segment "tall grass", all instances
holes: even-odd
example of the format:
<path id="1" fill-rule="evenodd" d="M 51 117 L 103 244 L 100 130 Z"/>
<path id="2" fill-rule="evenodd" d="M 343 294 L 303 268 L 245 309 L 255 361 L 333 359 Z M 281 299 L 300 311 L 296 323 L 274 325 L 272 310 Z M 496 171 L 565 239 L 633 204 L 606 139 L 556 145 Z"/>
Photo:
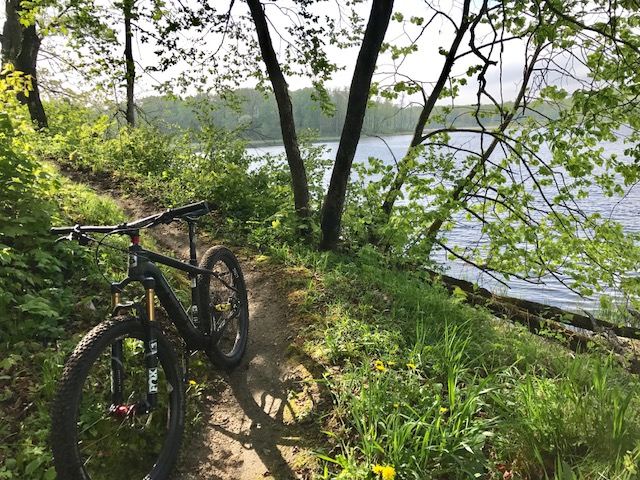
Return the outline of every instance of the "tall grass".
<path id="1" fill-rule="evenodd" d="M 75 132 L 63 132 L 48 139 L 32 139 L 30 146 L 45 156 L 53 156 L 73 166 L 105 173 L 127 186 L 161 196 L 165 203 L 205 198 L 218 205 L 229 225 L 251 231 L 250 238 L 280 262 L 309 272 L 309 280 L 300 284 L 303 294 L 297 296 L 302 315 L 313 319 L 308 352 L 327 366 L 326 380 L 335 402 L 327 420 L 329 446 L 319 457 L 325 460 L 324 478 L 356 479 L 393 478 L 402 479 L 537 478 L 637 479 L 640 454 L 640 407 L 638 379 L 621 370 L 613 359 L 596 353 L 576 355 L 482 311 L 468 307 L 416 272 L 394 270 L 369 248 L 354 250 L 349 258 L 309 251 L 291 239 L 297 231 L 279 220 L 292 211 L 285 169 L 276 162 L 248 176 L 241 146 L 217 131 L 208 132 L 202 158 L 182 144 L 139 131 L 112 136 L 104 119 L 93 122 L 75 122 Z M 38 479 L 51 474 L 43 445 L 30 436 L 22 443 L 26 457 L 0 446 L 4 467 L 0 466 L 0 475 Z M 0 362 L 1 375 L 14 375 L 17 363 Z M 42 419 L 26 428 L 44 430 Z M 145 138 L 153 144 L 141 151 Z M 296 247 L 280 247 L 282 239 Z M 67 118 L 75 113 L 62 112 Z"/>
<path id="2" fill-rule="evenodd" d="M 323 478 L 385 478 L 409 479 L 530 478 L 604 478 L 627 479 L 638 478 L 637 462 L 640 457 L 640 408 L 638 379 L 620 368 L 614 358 L 598 354 L 576 354 L 452 299 L 439 287 L 411 272 L 395 271 L 371 259 L 366 261 L 290 251 L 278 254 L 292 262 L 303 262 L 322 273 L 322 291 L 307 292 L 314 299 L 319 327 L 315 330 L 324 360 L 334 373 L 327 377 L 335 400 L 330 438 L 335 446 L 320 456 L 327 462 Z"/>

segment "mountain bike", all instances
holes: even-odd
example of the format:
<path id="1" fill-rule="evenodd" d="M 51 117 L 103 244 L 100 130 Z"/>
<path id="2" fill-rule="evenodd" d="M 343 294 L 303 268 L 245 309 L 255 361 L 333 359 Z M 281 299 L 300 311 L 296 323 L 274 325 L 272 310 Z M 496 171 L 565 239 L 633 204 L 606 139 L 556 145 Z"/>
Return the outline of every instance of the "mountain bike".
<path id="1" fill-rule="evenodd" d="M 111 284 L 111 316 L 88 332 L 67 358 L 52 404 L 51 445 L 58 478 L 65 480 L 133 479 L 158 480 L 168 478 L 176 461 L 184 429 L 186 411 L 185 388 L 188 378 L 188 359 L 195 351 L 203 351 L 220 368 L 231 369 L 239 364 L 246 349 L 249 323 L 247 293 L 241 267 L 231 250 L 221 246 L 210 247 L 198 264 L 196 249 L 196 225 L 198 218 L 210 211 L 205 201 L 176 208 L 128 223 L 112 226 L 80 226 L 51 228 L 51 233 L 64 236 L 57 240 L 76 240 L 83 246 L 96 241 L 100 247 L 108 235 L 125 235 L 130 237 L 127 277 Z M 175 221 L 187 222 L 191 257 L 188 263 L 143 248 L 140 244 L 140 230 Z M 190 278 L 191 306 L 185 308 L 159 268 L 158 264 L 186 272 Z M 132 283 L 141 284 L 144 292 L 137 301 L 123 301 L 123 292 Z M 156 310 L 156 297 L 178 334 L 161 327 Z M 182 340 L 182 362 L 178 357 L 171 340 L 175 336 Z M 91 234 L 105 234 L 100 240 Z"/>

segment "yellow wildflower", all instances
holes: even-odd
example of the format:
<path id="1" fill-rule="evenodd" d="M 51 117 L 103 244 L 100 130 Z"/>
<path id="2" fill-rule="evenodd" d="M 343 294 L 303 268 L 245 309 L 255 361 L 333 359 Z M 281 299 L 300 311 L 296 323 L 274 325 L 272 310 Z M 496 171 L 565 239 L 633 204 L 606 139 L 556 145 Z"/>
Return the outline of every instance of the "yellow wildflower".
<path id="1" fill-rule="evenodd" d="M 411 363 L 407 363 L 406 366 L 412 370 L 415 370 L 417 368 L 415 364 Z"/>
<path id="2" fill-rule="evenodd" d="M 378 360 L 376 360 L 375 363 L 375 368 L 380 371 L 385 371 L 386 369 L 382 361 Z"/>
<path id="3" fill-rule="evenodd" d="M 395 408 L 399 408 L 399 404 L 398 403 L 394 403 L 393 406 Z"/>
<path id="4" fill-rule="evenodd" d="M 385 466 L 382 471 L 382 478 L 386 480 L 393 480 L 395 476 L 395 469 L 391 466 Z"/>
<path id="5" fill-rule="evenodd" d="M 390 361 L 389 360 L 388 365 L 391 366 L 395 365 L 396 362 L 392 361 Z"/>
<path id="6" fill-rule="evenodd" d="M 194 380 L 189 380 L 189 384 L 192 385 L 197 385 L 197 382 Z"/>
<path id="7" fill-rule="evenodd" d="M 445 407 L 441 407 L 439 411 L 440 411 L 440 414 L 443 414 L 447 412 L 449 410 Z"/>
<path id="8" fill-rule="evenodd" d="M 373 474 L 380 475 L 382 479 L 387 480 L 393 480 L 395 477 L 395 470 L 393 466 L 388 466 L 376 465 L 372 467 Z"/>

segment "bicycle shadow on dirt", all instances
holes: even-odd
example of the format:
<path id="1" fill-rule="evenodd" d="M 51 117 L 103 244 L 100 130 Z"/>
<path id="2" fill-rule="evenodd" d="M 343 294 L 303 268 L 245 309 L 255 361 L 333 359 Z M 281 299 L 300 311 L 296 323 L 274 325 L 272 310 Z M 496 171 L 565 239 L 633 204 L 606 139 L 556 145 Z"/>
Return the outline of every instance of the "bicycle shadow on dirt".
<path id="1" fill-rule="evenodd" d="M 317 436 L 309 435 L 314 428 L 314 412 L 321 397 L 316 383 L 302 376 L 299 371 L 303 367 L 299 366 L 294 370 L 280 370 L 280 388 L 266 390 L 260 387 L 270 383 L 261 378 L 279 371 L 261 363 L 266 360 L 257 355 L 249 361 L 249 368 L 235 373 L 230 377 L 229 383 L 234 395 L 250 423 L 249 431 L 237 435 L 221 427 L 214 427 L 226 435 L 233 437 L 255 452 L 271 476 L 278 479 L 301 478 L 300 472 L 292 469 L 301 465 L 293 465 L 297 453 L 302 450 L 313 450 L 317 445 Z"/>
<path id="2" fill-rule="evenodd" d="M 295 341 L 295 332 L 288 326 L 286 294 L 277 290 L 268 268 L 255 268 L 250 272 L 245 272 L 250 298 L 250 332 L 248 348 L 241 365 L 230 374 L 220 373 L 211 376 L 212 383 L 205 393 L 209 401 L 203 410 L 204 422 L 198 426 L 194 438 L 185 439 L 182 458 L 176 480 L 221 479 L 253 480 L 259 478 L 292 479 L 311 478 L 311 472 L 305 462 L 322 443 L 326 443 L 315 420 L 327 398 L 321 383 L 315 381 L 322 370 L 316 362 L 303 355 L 290 356 L 291 346 Z"/>

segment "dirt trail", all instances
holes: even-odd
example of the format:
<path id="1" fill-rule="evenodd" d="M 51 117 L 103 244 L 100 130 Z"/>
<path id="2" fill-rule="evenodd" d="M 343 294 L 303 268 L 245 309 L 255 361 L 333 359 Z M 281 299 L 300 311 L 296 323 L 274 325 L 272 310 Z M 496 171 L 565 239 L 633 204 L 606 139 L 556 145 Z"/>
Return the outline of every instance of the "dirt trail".
<path id="1" fill-rule="evenodd" d="M 239 255 L 247 285 L 250 310 L 250 327 L 248 348 L 241 365 L 229 374 L 211 369 L 206 379 L 194 378 L 198 383 L 205 382 L 201 421 L 185 434 L 180 459 L 172 480 L 199 480 L 216 479 L 253 480 L 266 478 L 283 479 L 311 479 L 310 464 L 312 443 L 319 439 L 312 413 L 322 399 L 317 384 L 303 364 L 294 357 L 288 357 L 287 351 L 297 335 L 289 325 L 291 314 L 286 291 L 278 280 L 282 275 L 280 269 Z M 174 251 L 175 257 L 188 260 L 188 237 L 174 225 L 154 228 L 152 234 L 162 247 Z M 106 191 L 100 186 L 100 193 L 111 198 L 124 209 L 130 219 L 138 218 L 160 211 L 155 207 L 149 206 L 134 198 L 124 198 L 115 191 Z M 211 246 L 200 238 L 202 251 Z"/>

